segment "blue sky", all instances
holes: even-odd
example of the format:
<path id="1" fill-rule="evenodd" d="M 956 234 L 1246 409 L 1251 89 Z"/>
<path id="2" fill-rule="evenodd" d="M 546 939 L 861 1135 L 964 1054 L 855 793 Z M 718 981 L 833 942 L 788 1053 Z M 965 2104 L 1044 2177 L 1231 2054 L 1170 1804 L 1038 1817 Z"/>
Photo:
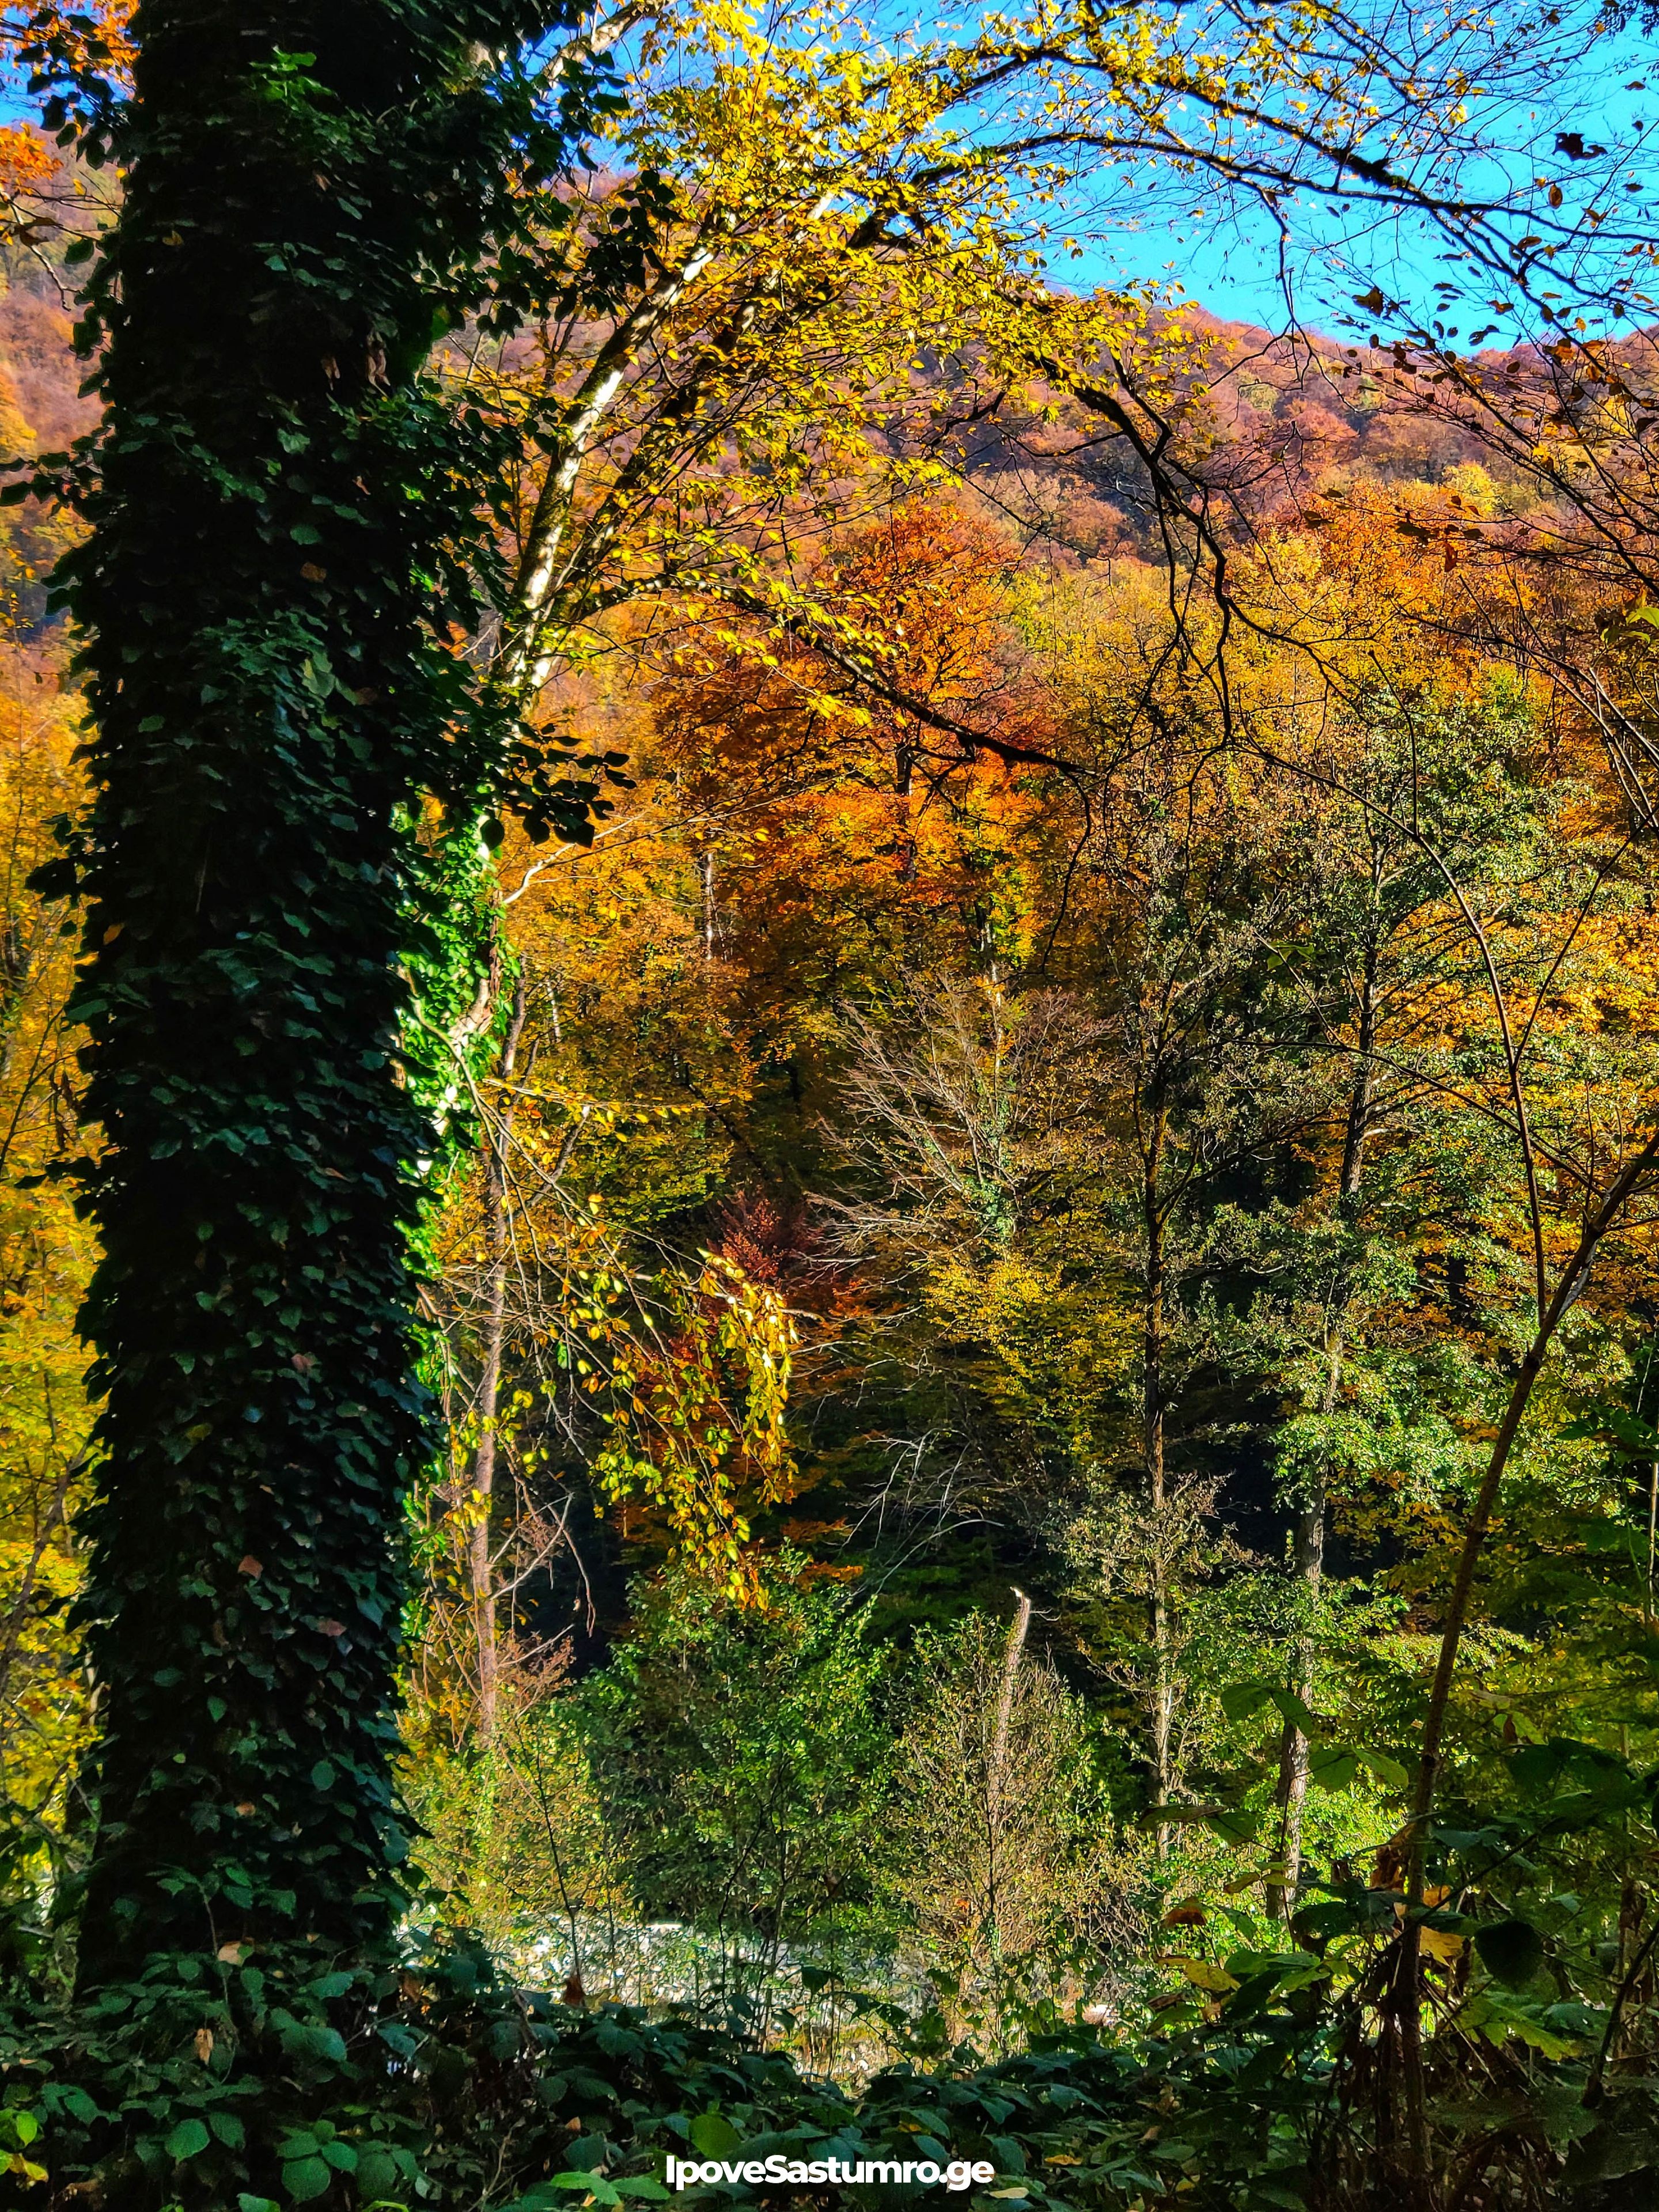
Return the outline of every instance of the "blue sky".
<path id="1" fill-rule="evenodd" d="M 1616 168 L 1619 204 L 1650 237 L 1659 235 L 1659 161 L 1644 158 L 1650 143 L 1659 151 L 1659 40 L 1644 40 L 1628 32 L 1599 40 L 1577 64 L 1557 74 L 1543 98 L 1529 105 L 1477 109 L 1471 120 L 1490 151 L 1466 173 L 1466 185 L 1493 194 L 1528 189 L 1539 176 L 1559 181 L 1569 200 L 1607 198 L 1602 188 Z M 1202 220 L 1150 216 L 1141 227 L 1094 233 L 1084 259 L 1055 264 L 1055 276 L 1073 285 L 1133 278 L 1176 282 L 1197 302 L 1224 318 L 1280 327 L 1287 318 L 1277 234 L 1265 215 L 1221 211 L 1211 197 Z M 1297 320 L 1305 326 L 1334 329 L 1340 315 L 1354 316 L 1353 295 L 1376 283 L 1424 316 L 1433 313 L 1437 279 L 1463 281 L 1462 271 L 1447 262 L 1445 241 L 1423 228 L 1390 222 L 1370 232 L 1347 230 L 1306 204 L 1291 212 L 1300 240 L 1291 263 Z M 1577 164 L 1557 150 L 1557 135 L 1571 131 L 1607 149 L 1604 160 Z M 1632 180 L 1644 186 L 1640 194 L 1625 190 Z"/>
<path id="2" fill-rule="evenodd" d="M 1579 60 L 1556 71 L 1546 98 L 1527 106 L 1477 106 L 1471 121 L 1489 152 L 1465 173 L 1465 184 L 1498 192 L 1529 185 L 1535 175 L 1558 176 L 1570 196 L 1598 191 L 1608 171 L 1623 161 L 1618 204 L 1631 212 L 1652 210 L 1647 234 L 1659 234 L 1659 195 L 1625 193 L 1629 179 L 1659 188 L 1659 161 L 1649 167 L 1641 152 L 1650 141 L 1659 146 L 1659 42 L 1627 31 L 1596 39 Z M 1082 258 L 1057 257 L 1052 266 L 1056 280 L 1072 288 L 1133 279 L 1176 283 L 1193 300 L 1221 317 L 1282 328 L 1288 318 L 1276 233 L 1264 215 L 1224 210 L 1207 194 L 1203 218 L 1170 217 L 1144 195 L 1130 191 L 1145 211 L 1139 222 L 1081 226 Z M 1306 204 L 1290 211 L 1299 240 L 1291 261 L 1296 321 L 1334 332 L 1354 313 L 1353 294 L 1376 284 L 1425 316 L 1433 311 L 1435 281 L 1449 275 L 1443 240 L 1395 223 L 1358 234 Z M 869 0 L 858 12 L 866 25 L 927 36 L 961 32 L 961 22 L 917 10 L 915 0 Z M 1556 136 L 1571 131 L 1607 149 L 1607 160 L 1579 167 L 1554 153 Z M 1563 0 L 1561 39 L 1587 43 L 1597 0 Z M 29 104 L 0 80 L 0 120 L 29 116 Z M 1517 0 L 1496 0 L 1494 19 L 1520 21 Z M 1436 0 L 1407 0 L 1431 14 Z M 969 14 L 991 0 L 969 0 Z"/>

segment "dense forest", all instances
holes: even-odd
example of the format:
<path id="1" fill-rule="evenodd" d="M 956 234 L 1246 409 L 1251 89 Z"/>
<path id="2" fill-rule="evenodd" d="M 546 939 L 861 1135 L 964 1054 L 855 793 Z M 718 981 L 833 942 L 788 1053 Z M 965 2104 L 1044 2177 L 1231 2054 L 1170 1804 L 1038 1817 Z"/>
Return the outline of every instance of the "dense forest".
<path id="1" fill-rule="evenodd" d="M 910 2203 L 939 2185 L 1033 2208 L 1619 2212 L 1659 2184 L 1659 331 L 1644 176 L 1616 146 L 1653 26 L 1593 10 L 1095 9 L 906 27 L 793 0 L 771 9 L 146 3 L 6 13 L 16 118 L 0 131 L 0 775 L 6 838 L 0 938 L 0 2202 L 92 2212 L 620 2206 L 628 2198 Z M 1267 210 L 1279 258 L 1349 272 L 1273 331 L 1207 312 L 1199 283 L 1089 282 L 1089 239 L 1133 219 Z M 1555 78 L 1583 88 L 1575 128 L 1517 119 Z M 1424 280 L 1377 242 L 1414 222 Z"/>

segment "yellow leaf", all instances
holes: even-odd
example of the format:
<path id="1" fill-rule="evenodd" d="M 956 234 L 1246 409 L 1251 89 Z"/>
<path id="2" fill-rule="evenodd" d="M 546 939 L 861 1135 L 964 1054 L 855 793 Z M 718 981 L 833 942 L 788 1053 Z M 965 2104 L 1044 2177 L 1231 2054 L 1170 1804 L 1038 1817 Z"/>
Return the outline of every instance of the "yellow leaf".
<path id="1" fill-rule="evenodd" d="M 1206 1993 L 1219 1995 L 1232 1991 L 1240 1986 L 1238 1981 L 1217 1962 L 1182 1954 L 1167 1954 L 1161 1962 L 1176 1967 L 1190 1984 Z"/>

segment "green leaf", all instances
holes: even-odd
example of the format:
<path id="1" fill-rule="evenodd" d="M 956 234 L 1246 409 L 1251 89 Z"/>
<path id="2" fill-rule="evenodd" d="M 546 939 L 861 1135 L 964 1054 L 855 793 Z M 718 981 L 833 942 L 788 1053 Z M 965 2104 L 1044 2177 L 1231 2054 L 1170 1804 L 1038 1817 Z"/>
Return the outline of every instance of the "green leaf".
<path id="1" fill-rule="evenodd" d="M 1627 1761 L 1598 1746 L 1567 1737 L 1553 1736 L 1540 1743 L 1524 1744 L 1506 1761 L 1510 1779 L 1525 1797 L 1553 1801 L 1557 1810 L 1579 1810 L 1573 1803 L 1574 1792 L 1584 1796 L 1584 1810 L 1594 1812 L 1596 1799 L 1605 1802 L 1633 1794 L 1638 1785 Z"/>
<path id="2" fill-rule="evenodd" d="M 672 2194 L 664 2184 L 651 2177 L 619 2178 L 613 2185 L 623 2195 L 653 2200 L 666 2200 Z"/>
<path id="3" fill-rule="evenodd" d="M 1645 1534 L 1626 1522 L 1606 1517 L 1589 1520 L 1581 1524 L 1580 1538 L 1586 1553 L 1601 1558 L 1620 1553 L 1632 1559 L 1637 1556 L 1638 1546 L 1644 1547 Z"/>
<path id="4" fill-rule="evenodd" d="M 1457 2015 L 1458 2025 L 1499 2048 L 1513 2036 L 1549 2058 L 1565 2058 L 1582 2054 L 1585 2046 L 1582 2039 L 1565 2032 L 1548 2017 L 1553 2008 L 1542 2008 L 1494 1983 L 1489 1983 L 1466 2002 Z"/>
<path id="5" fill-rule="evenodd" d="M 1482 1926 L 1474 1938 L 1474 1948 L 1486 1971 L 1496 1980 L 1510 1987 L 1521 1987 L 1531 1980 L 1544 1963 L 1545 1951 L 1541 1936 L 1529 1922 L 1512 1916 Z"/>
<path id="6" fill-rule="evenodd" d="M 209 2147 L 210 2138 L 208 2128 L 200 2118 L 192 2118 L 179 2122 L 166 2138 L 166 2152 L 177 2162 L 197 2156 Z"/>
<path id="7" fill-rule="evenodd" d="M 399 2182 L 398 2165 L 386 2150 L 371 2144 L 359 2154 L 356 2172 L 357 2192 L 360 2199 L 371 2202 L 387 2197 Z"/>
<path id="8" fill-rule="evenodd" d="M 691 2143 L 708 2160 L 732 2160 L 742 2146 L 743 2139 L 723 2116 L 717 2112 L 711 2111 L 693 2118 L 689 2130 Z"/>
<path id="9" fill-rule="evenodd" d="M 300 2203 L 307 2203 L 325 2193 L 332 2184 L 333 2171 L 320 2156 L 311 2156 L 285 2164 L 282 2170 L 283 2186 L 292 2201 Z"/>
<path id="10" fill-rule="evenodd" d="M 1401 1789 L 1407 1785 L 1409 1777 L 1406 1766 L 1390 1755 L 1366 1748 L 1359 1748 L 1355 1754 L 1361 1765 L 1369 1770 L 1376 1779 L 1390 1788 Z"/>
<path id="11" fill-rule="evenodd" d="M 1248 1808 L 1214 1805 L 1174 1803 L 1144 1809 L 1137 1818 L 1141 1827 L 1206 1825 L 1228 1839 L 1243 1842 L 1253 1839 L 1260 1826 L 1260 1814 Z"/>
<path id="12" fill-rule="evenodd" d="M 1240 1985 L 1251 1981 L 1273 1985 L 1288 1983 L 1299 1987 L 1328 1974 L 1329 1969 L 1313 1954 L 1303 1952 L 1265 1954 L 1246 1949 L 1230 1954 L 1225 1963 L 1227 1972 Z"/>
<path id="13" fill-rule="evenodd" d="M 614 2207 L 621 2202 L 617 2191 L 608 2180 L 595 2172 L 564 2172 L 551 2178 L 548 2185 L 554 2188 L 577 2191 L 592 2197 L 601 2206 Z"/>
<path id="14" fill-rule="evenodd" d="M 1269 1700 L 1273 1694 L 1272 1686 L 1258 1682 L 1244 1682 L 1228 1686 L 1220 1692 L 1218 1700 L 1223 1714 L 1229 1719 L 1240 1720 L 1248 1718 Z"/>
<path id="15" fill-rule="evenodd" d="M 1270 1694 L 1271 1701 L 1285 1722 L 1295 1727 L 1304 1735 L 1311 1739 L 1319 1735 L 1324 1724 L 1300 1696 L 1287 1687 L 1277 1687 Z"/>
<path id="16" fill-rule="evenodd" d="M 1360 1762 L 1357 1753 L 1340 1746 L 1322 1746 L 1312 1750 L 1309 1763 L 1309 1780 L 1316 1788 L 1329 1792 L 1344 1790 L 1350 1787 L 1358 1775 Z"/>
<path id="17" fill-rule="evenodd" d="M 1295 1915 L 1291 1930 L 1300 1937 L 1331 1939 L 1367 1926 L 1371 1917 L 1364 1902 L 1350 1898 L 1339 1898 L 1300 1907 Z"/>

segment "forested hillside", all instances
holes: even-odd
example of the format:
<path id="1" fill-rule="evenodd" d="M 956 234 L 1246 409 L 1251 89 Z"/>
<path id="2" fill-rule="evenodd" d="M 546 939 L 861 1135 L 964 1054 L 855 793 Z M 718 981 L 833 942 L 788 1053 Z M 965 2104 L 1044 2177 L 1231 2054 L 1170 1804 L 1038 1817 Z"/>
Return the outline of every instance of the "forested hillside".
<path id="1" fill-rule="evenodd" d="M 1441 287 L 1442 318 L 1354 293 L 1355 314 L 1274 333 L 1220 319 L 1176 287 L 1060 282 L 1064 195 L 1152 144 L 1279 207 L 1283 94 L 1311 83 L 1346 130 L 1385 82 L 1434 149 L 1458 143 L 1466 79 L 1426 80 L 1255 23 L 1228 74 L 1237 146 L 1196 155 L 1178 138 L 1207 84 L 1185 33 L 1003 25 L 947 50 L 791 10 L 557 19 L 568 43 L 504 138 L 526 212 L 410 277 L 403 362 L 386 318 L 289 396 L 249 403 L 264 611 L 200 617 L 234 643 L 139 720 L 149 653 L 185 662 L 196 611 L 135 486 L 198 465 L 228 513 L 229 464 L 156 424 L 173 362 L 131 333 L 173 246 L 213 298 L 242 248 L 124 212 L 94 118 L 130 66 L 121 10 L 14 24 L 48 125 L 0 131 L 0 2167 L 6 2203 L 175 2208 L 434 2204 L 538 2211 L 660 2195 L 659 2160 L 984 2154 L 995 2197 L 1031 2204 L 1419 2211 L 1646 2203 L 1659 2166 L 1659 362 L 1639 205 L 1597 275 L 1613 183 L 1553 169 L 1511 208 L 1498 302 L 1493 210 L 1413 187 L 1468 271 Z M 325 100 L 295 173 L 324 199 L 349 164 Z M 331 898 L 357 899 L 390 947 L 331 966 Z M 252 391 L 293 340 L 262 307 L 236 342 Z M 258 744 L 211 753 L 225 696 L 274 702 Z M 215 1668 L 254 1643 L 263 1749 Z M 1373 177 L 1334 124 L 1337 185 L 1409 202 L 1386 165 Z M 261 94 L 297 102 L 320 63 L 280 46 Z M 177 1871 L 143 1872 L 145 1823 L 192 1830 Z M 308 872 L 295 826 L 349 827 L 345 860 Z M 1516 85 L 1540 65 L 1536 24 L 1499 27 Z M 293 1437 L 362 1422 L 319 1476 Z M 308 1196 L 278 1219 L 271 1162 L 298 1163 Z M 833 2168 L 767 2196 L 828 2203 Z"/>

